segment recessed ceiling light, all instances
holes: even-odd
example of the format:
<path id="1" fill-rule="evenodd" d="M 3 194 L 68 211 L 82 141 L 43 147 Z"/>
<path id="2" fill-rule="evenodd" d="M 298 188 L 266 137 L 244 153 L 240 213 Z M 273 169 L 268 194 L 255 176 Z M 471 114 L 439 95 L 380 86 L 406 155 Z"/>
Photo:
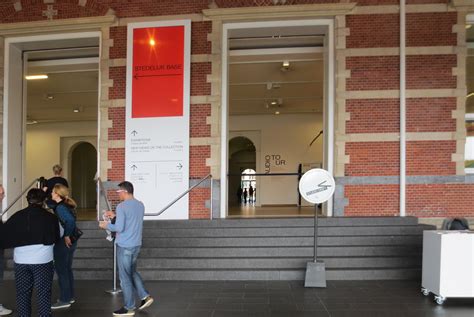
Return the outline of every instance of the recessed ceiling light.
<path id="1" fill-rule="evenodd" d="M 27 80 L 34 80 L 47 79 L 48 77 L 49 76 L 45 74 L 41 74 L 39 75 L 26 75 L 25 78 Z"/>

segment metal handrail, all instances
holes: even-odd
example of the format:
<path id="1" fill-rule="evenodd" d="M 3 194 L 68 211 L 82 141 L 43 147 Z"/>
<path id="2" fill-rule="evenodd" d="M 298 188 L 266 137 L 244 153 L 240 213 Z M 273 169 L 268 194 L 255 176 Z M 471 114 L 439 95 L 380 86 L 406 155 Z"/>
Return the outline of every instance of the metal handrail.
<path id="1" fill-rule="evenodd" d="M 99 185 L 100 193 L 105 199 L 106 204 L 107 208 L 107 210 L 112 210 L 111 207 L 110 201 L 109 201 L 106 193 L 105 188 L 102 181 L 100 177 L 97 178 L 97 182 Z"/>
<path id="2" fill-rule="evenodd" d="M 25 188 L 13 201 L 4 211 L 0 211 L 0 218 L 11 209 L 22 196 L 36 183 L 36 184 L 42 180 L 43 179 L 45 178 L 41 177 L 33 180 L 28 187 Z"/>
<path id="3" fill-rule="evenodd" d="M 213 197 L 212 192 L 213 188 L 212 183 L 212 174 L 209 174 L 203 178 L 196 184 L 191 187 L 183 193 L 176 198 L 166 206 L 156 213 L 145 213 L 146 216 L 158 216 L 160 215 L 172 206 L 183 197 L 193 190 L 193 189 L 197 187 L 210 177 L 211 181 L 211 188 L 210 209 L 210 217 L 212 220 L 212 203 Z"/>

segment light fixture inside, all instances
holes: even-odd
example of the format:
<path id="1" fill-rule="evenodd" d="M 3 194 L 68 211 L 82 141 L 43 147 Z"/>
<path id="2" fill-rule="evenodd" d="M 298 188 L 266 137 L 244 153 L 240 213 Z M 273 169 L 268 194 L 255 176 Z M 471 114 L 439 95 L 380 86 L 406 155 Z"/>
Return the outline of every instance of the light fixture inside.
<path id="1" fill-rule="evenodd" d="M 275 115 L 279 115 L 280 113 L 281 112 L 277 111 L 276 110 Z"/>
<path id="2" fill-rule="evenodd" d="M 46 94 L 44 98 L 47 100 L 53 100 L 54 99 L 54 95 L 50 94 Z"/>
<path id="3" fill-rule="evenodd" d="M 27 80 L 34 80 L 47 79 L 48 77 L 48 75 L 44 74 L 39 74 L 37 75 L 26 75 L 25 78 Z"/>
<path id="4" fill-rule="evenodd" d="M 474 96 L 474 92 L 472 92 L 470 93 L 465 97 L 468 98 Z"/>
<path id="5" fill-rule="evenodd" d="M 288 61 L 283 61 L 282 66 L 285 67 L 289 67 L 290 66 L 290 62 Z"/>
<path id="6" fill-rule="evenodd" d="M 468 29 L 470 29 L 472 26 L 472 24 L 466 24 L 465 28 Z"/>
<path id="7" fill-rule="evenodd" d="M 154 39 L 153 38 L 149 40 L 150 47 L 151 46 L 155 46 L 156 43 Z"/>

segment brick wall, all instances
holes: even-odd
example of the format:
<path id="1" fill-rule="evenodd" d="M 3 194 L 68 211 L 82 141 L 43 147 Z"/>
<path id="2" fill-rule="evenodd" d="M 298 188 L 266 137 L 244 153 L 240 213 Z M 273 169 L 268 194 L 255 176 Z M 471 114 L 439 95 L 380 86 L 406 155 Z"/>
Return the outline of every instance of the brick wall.
<path id="1" fill-rule="evenodd" d="M 399 57 L 392 55 L 383 56 L 347 56 L 346 66 L 350 74 L 346 81 L 346 90 L 350 92 L 380 90 L 380 95 L 375 99 L 346 99 L 346 111 L 351 119 L 346 122 L 346 134 L 374 134 L 397 133 L 399 129 L 399 99 L 386 95 L 386 90 L 397 90 L 399 86 Z M 102 16 L 112 9 L 118 18 L 169 15 L 199 14 L 208 7 L 209 0 L 88 0 L 85 7 L 79 6 L 77 0 L 55 0 L 54 7 L 59 14 L 53 18 L 60 19 L 94 16 Z M 473 184 L 430 184 L 426 185 L 409 185 L 407 210 L 411 214 L 422 216 L 442 216 L 456 213 L 467 214 L 472 203 Z M 364 49 L 397 48 L 399 44 L 399 15 L 391 13 L 383 14 L 347 14 L 344 25 L 349 31 L 346 40 L 346 49 Z M 399 172 L 399 143 L 395 141 L 346 142 L 345 154 L 349 156 L 349 163 L 345 165 L 344 176 L 397 176 Z M 452 118 L 452 113 L 456 108 L 456 97 L 421 97 L 407 99 L 407 131 L 411 133 L 456 132 L 456 120 Z M 407 47 L 418 47 L 457 46 L 457 34 L 453 32 L 453 25 L 457 24 L 457 12 L 407 13 Z M 457 64 L 457 55 L 415 55 L 407 56 L 407 88 L 420 90 L 427 89 L 457 89 L 457 79 L 452 70 Z M 456 152 L 456 140 L 432 140 L 428 141 L 409 141 L 407 145 L 407 173 L 412 176 L 441 175 L 447 176 L 456 174 L 455 164 L 452 160 L 452 154 Z M 398 213 L 398 185 L 346 185 L 345 196 L 349 202 L 345 215 L 393 215 Z M 21 0 L 22 10 L 16 12 L 13 6 L 14 1 L 0 1 L 0 23 L 5 23 L 44 20 L 43 11 L 47 6 L 43 0 Z M 192 138 L 211 137 L 211 129 L 207 121 L 211 113 L 211 104 L 192 104 L 190 115 L 190 133 Z M 191 63 L 191 96 L 211 96 L 211 86 L 207 78 L 212 72 L 211 62 Z M 208 21 L 192 21 L 191 50 L 192 55 L 211 54 L 211 44 L 207 39 L 212 30 L 212 22 Z M 211 146 L 190 146 L 190 178 L 199 178 L 209 173 L 210 169 L 206 162 L 211 156 Z M 112 124 L 108 131 L 108 141 L 120 141 L 125 139 L 125 108 L 108 108 L 107 115 Z M 109 76 L 114 85 L 108 89 L 108 98 L 112 101 L 123 101 L 125 94 L 126 67 L 121 66 L 109 68 Z M 110 28 L 110 38 L 114 41 L 109 54 L 110 59 L 126 59 L 127 26 L 115 26 Z M 108 148 L 107 158 L 112 164 L 107 176 L 108 180 L 119 181 L 124 179 L 124 148 Z M 210 210 L 205 207 L 205 201 L 209 199 L 209 189 L 201 188 L 191 194 L 189 215 L 193 218 L 207 218 Z M 255 0 L 215 0 L 220 8 L 255 6 Z M 399 0 L 358 0 L 357 6 L 398 5 Z M 287 5 L 322 3 L 339 3 L 341 0 L 287 0 Z M 447 0 L 408 0 L 407 4 L 446 4 Z M 260 0 L 259 4 L 271 5 L 272 0 Z"/>

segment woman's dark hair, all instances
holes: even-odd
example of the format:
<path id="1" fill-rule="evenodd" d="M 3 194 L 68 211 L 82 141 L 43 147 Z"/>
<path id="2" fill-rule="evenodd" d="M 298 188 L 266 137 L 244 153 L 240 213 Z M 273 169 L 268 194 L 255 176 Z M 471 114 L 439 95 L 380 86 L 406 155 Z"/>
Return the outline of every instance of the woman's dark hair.
<path id="1" fill-rule="evenodd" d="M 42 205 L 44 202 L 46 198 L 46 193 L 42 190 L 38 188 L 33 188 L 29 190 L 26 197 L 29 205 Z"/>

